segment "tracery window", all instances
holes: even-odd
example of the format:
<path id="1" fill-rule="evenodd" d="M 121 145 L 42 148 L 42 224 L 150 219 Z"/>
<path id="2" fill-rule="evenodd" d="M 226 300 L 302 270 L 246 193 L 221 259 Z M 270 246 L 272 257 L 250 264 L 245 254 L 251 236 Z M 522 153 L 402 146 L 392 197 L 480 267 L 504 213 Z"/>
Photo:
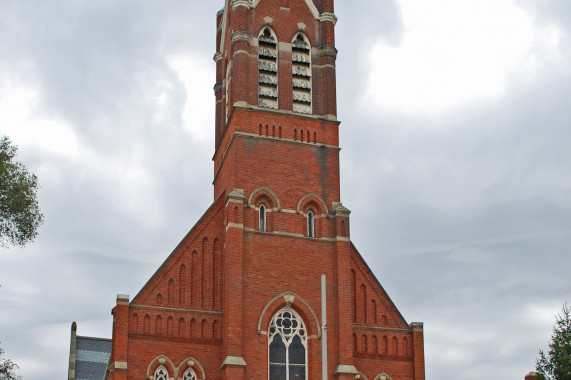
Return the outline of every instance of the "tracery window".
<path id="1" fill-rule="evenodd" d="M 197 378 L 196 374 L 192 368 L 190 368 L 186 370 L 183 376 L 183 380 L 197 380 Z"/>
<path id="2" fill-rule="evenodd" d="M 293 111 L 299 113 L 312 114 L 312 94 L 311 71 L 311 49 L 308 41 L 302 33 L 298 33 L 292 43 L 292 70 L 293 100 Z"/>
<path id="3" fill-rule="evenodd" d="M 168 380 L 168 373 L 165 367 L 161 365 L 156 370 L 154 376 L 154 380 Z"/>
<path id="4" fill-rule="evenodd" d="M 263 29 L 258 38 L 259 45 L 258 48 L 258 81 L 259 85 L 258 96 L 258 105 L 265 108 L 278 109 L 278 60 L 277 39 L 269 27 Z"/>
<path id="5" fill-rule="evenodd" d="M 266 209 L 264 205 L 262 204 L 259 209 L 259 231 L 262 232 L 266 232 Z"/>
<path id="6" fill-rule="evenodd" d="M 314 215 L 312 211 L 310 211 L 307 216 L 307 233 L 308 237 L 313 238 L 314 236 Z"/>
<path id="7" fill-rule="evenodd" d="M 292 379 L 307 380 L 307 333 L 302 319 L 291 309 L 287 307 L 278 312 L 273 318 L 270 324 L 269 333 L 269 380 L 287 380 Z"/>

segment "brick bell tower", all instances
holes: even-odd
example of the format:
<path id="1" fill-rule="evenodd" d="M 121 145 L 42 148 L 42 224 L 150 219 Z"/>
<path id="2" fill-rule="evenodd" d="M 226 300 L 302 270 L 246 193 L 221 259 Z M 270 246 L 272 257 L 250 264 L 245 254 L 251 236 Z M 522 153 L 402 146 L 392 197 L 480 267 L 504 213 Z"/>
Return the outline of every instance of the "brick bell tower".
<path id="1" fill-rule="evenodd" d="M 322 380 L 322 339 L 327 335 L 327 379 L 424 380 L 423 323 L 407 323 L 351 242 L 349 232 L 349 210 L 340 203 L 338 119 L 336 115 L 335 22 L 333 0 L 226 0 L 224 8 L 217 14 L 216 79 L 216 123 L 214 163 L 214 202 L 132 301 L 125 295 L 118 296 L 114 317 L 112 351 L 105 379 L 203 380 L 288 379 Z M 327 325 L 322 324 L 321 295 L 321 275 L 326 275 Z"/>

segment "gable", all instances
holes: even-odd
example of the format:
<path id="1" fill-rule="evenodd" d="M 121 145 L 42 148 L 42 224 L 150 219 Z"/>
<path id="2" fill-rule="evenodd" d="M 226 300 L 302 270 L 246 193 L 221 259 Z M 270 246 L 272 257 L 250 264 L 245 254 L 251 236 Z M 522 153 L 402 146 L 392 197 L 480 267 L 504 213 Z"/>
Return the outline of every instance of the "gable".
<path id="1" fill-rule="evenodd" d="M 223 217 L 224 204 L 222 194 L 206 212 L 158 269 L 133 300 L 130 305 L 190 309 L 221 310 L 222 306 L 221 272 L 222 268 L 223 228 L 224 230 Z"/>
<path id="2" fill-rule="evenodd" d="M 353 298 L 354 308 L 353 322 L 358 325 L 387 327 L 405 329 L 409 327 L 406 321 L 355 247 L 356 246 L 352 245 L 351 254 L 351 283 Z"/>

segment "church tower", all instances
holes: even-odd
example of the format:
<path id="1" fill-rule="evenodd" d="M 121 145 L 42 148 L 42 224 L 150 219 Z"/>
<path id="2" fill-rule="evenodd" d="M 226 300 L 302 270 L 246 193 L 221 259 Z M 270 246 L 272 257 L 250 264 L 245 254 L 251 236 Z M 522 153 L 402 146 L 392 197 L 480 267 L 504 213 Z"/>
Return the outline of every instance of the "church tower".
<path id="1" fill-rule="evenodd" d="M 423 324 L 406 322 L 350 240 L 349 210 L 340 203 L 339 124 L 336 113 L 335 22 L 333 0 L 227 0 L 217 16 L 215 107 L 214 202 L 132 301 L 125 295 L 119 295 L 113 313 L 113 333 L 111 355 L 105 378 L 116 380 L 152 379 L 217 380 L 354 379 L 385 380 L 424 380 Z M 322 310 L 322 274 L 326 279 L 326 310 Z M 322 372 L 325 337 L 327 344 L 325 377 Z"/>

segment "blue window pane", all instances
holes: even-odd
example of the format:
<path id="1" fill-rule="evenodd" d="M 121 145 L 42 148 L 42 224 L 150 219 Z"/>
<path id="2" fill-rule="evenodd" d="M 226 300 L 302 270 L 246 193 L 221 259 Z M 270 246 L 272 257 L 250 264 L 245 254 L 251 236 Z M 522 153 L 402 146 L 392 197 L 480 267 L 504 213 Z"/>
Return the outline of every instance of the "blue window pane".
<path id="1" fill-rule="evenodd" d="M 286 349 L 285 345 L 282 341 L 282 339 L 279 335 L 275 335 L 270 345 L 269 350 L 269 359 L 270 363 L 286 363 Z"/>
<path id="2" fill-rule="evenodd" d="M 290 365 L 289 368 L 289 380 L 305 380 L 305 367 L 303 364 L 302 366 L 296 365 Z"/>
<path id="3" fill-rule="evenodd" d="M 305 364 L 305 349 L 303 345 L 299 336 L 295 336 L 289 348 L 289 364 Z"/>
<path id="4" fill-rule="evenodd" d="M 286 377 L 286 365 L 270 364 L 270 380 L 287 380 Z"/>

